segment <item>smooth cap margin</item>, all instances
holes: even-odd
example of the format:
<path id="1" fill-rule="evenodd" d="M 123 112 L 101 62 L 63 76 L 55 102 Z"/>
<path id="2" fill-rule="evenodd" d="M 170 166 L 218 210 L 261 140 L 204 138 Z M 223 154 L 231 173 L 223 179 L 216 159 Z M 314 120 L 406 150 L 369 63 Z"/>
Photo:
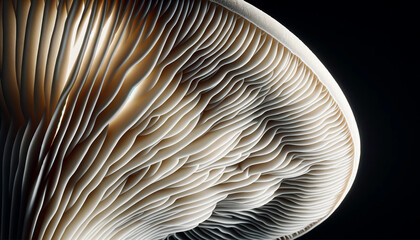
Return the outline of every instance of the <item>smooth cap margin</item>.
<path id="1" fill-rule="evenodd" d="M 345 188 L 341 195 L 334 206 L 326 216 L 315 224 L 305 231 L 297 235 L 298 236 L 302 235 L 321 223 L 333 213 L 343 200 L 346 195 L 349 191 L 354 181 L 357 171 L 359 163 L 361 148 L 360 138 L 358 128 L 351 108 L 344 94 L 332 76 L 326 68 L 310 49 L 298 38 L 285 27 L 273 18 L 257 8 L 243 0 L 209 0 L 235 13 L 254 24 L 277 40 L 303 61 L 312 71 L 318 78 L 321 83 L 326 87 L 341 110 L 345 118 L 353 141 L 354 152 L 353 166 Z"/>

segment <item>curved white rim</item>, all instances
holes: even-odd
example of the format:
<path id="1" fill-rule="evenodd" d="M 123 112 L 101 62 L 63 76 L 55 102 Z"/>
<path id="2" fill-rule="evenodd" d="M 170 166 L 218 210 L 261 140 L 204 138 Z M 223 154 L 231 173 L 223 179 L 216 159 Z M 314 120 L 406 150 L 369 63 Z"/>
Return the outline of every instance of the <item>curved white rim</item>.
<path id="1" fill-rule="evenodd" d="M 305 231 L 296 235 L 298 236 L 302 235 L 321 223 L 333 213 L 343 200 L 351 187 L 356 175 L 359 163 L 361 145 L 358 128 L 351 108 L 344 94 L 332 76 L 326 68 L 310 49 L 298 38 L 285 27 L 273 18 L 257 8 L 243 0 L 209 0 L 235 13 L 248 20 L 266 32 L 281 43 L 304 62 L 309 67 L 322 83 L 329 91 L 331 95 L 340 108 L 346 120 L 354 146 L 354 152 L 353 167 L 346 186 L 342 194 L 334 206 L 329 213 L 329 214 Z"/>

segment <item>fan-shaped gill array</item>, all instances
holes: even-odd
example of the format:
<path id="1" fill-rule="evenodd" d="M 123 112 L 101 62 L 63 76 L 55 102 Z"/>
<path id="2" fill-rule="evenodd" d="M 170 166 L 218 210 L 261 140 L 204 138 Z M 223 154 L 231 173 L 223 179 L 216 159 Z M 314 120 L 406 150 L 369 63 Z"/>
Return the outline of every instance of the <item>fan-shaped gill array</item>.
<path id="1" fill-rule="evenodd" d="M 151 0 L 147 1 L 16 1 L 4 0 L 2 5 L 0 22 L 1 76 L 0 90 L 1 222 L 1 238 L 70 239 L 267 239 L 296 237 L 321 222 L 336 208 L 351 183 L 356 160 L 354 137 L 349 129 L 347 119 L 331 92 L 305 63 L 281 42 L 249 20 L 217 3 L 206 1 Z"/>

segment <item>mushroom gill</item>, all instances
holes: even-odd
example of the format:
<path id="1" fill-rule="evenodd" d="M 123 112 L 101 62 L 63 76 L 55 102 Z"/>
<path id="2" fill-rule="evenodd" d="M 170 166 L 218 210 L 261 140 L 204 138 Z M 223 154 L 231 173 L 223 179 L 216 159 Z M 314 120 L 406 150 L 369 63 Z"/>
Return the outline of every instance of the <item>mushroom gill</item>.
<path id="1" fill-rule="evenodd" d="M 54 1 L 4 0 L 1 6 L 0 31 L 0 81 L 1 238 L 56 239 L 267 239 L 296 237 L 316 226 L 333 212 L 348 191 L 354 178 L 359 158 L 359 137 L 353 115 L 343 94 L 326 70 L 306 47 L 278 23 L 241 0 L 189 1 L 166 0 L 132 1 Z"/>

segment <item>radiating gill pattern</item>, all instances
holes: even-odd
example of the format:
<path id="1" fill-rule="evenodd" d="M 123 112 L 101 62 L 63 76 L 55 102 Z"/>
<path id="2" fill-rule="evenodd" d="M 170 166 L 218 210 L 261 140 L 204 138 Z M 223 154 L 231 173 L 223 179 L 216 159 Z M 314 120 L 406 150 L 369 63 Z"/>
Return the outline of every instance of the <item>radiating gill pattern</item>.
<path id="1" fill-rule="evenodd" d="M 69 239 L 268 239 L 296 237 L 321 221 L 334 209 L 348 182 L 352 168 L 354 149 L 346 120 L 330 93 L 311 70 L 287 48 L 249 21 L 215 3 L 204 1 L 53 1 L 5 0 L 2 5 L 0 22 L 1 76 L 0 92 L 1 116 L 0 146 L 1 166 L 1 238 Z"/>

